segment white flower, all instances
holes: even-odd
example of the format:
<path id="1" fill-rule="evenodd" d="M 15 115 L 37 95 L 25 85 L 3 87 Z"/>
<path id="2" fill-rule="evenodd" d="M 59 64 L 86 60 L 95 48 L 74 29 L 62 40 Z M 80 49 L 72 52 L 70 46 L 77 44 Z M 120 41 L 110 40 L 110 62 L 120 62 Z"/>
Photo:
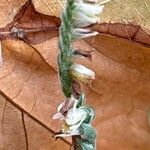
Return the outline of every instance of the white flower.
<path id="1" fill-rule="evenodd" d="M 70 71 L 73 77 L 79 81 L 80 81 L 86 84 L 90 84 L 93 78 L 94 80 L 95 78 L 95 73 L 91 70 L 81 65 L 77 64 L 73 64 Z"/>
<path id="2" fill-rule="evenodd" d="M 57 109 L 57 113 L 53 116 L 53 119 L 57 119 L 64 120 L 65 118 L 66 113 L 65 115 L 65 113 L 71 108 L 72 108 L 76 99 L 75 99 L 72 95 L 70 99 L 69 97 L 69 99 L 64 101 L 59 105 Z"/>
<path id="3" fill-rule="evenodd" d="M 75 100 L 74 104 L 72 108 L 68 110 L 67 114 L 63 122 L 62 123 L 62 130 L 63 134 L 59 134 L 54 137 L 67 137 L 75 135 L 80 135 L 79 131 L 78 129 L 86 118 L 86 111 L 85 113 L 84 109 L 77 108 L 78 100 Z"/>
<path id="4" fill-rule="evenodd" d="M 99 20 L 97 16 L 98 14 L 102 12 L 104 6 L 103 5 L 91 4 L 85 3 L 81 1 L 77 1 L 79 2 L 75 2 L 76 10 L 75 8 L 74 17 L 74 26 L 77 27 L 85 27 L 95 23 L 99 22 Z"/>
<path id="5" fill-rule="evenodd" d="M 74 104 L 73 108 L 71 108 L 68 112 L 65 120 L 68 125 L 69 125 L 69 129 L 76 129 L 74 130 L 78 129 L 78 128 L 81 124 L 85 118 L 86 116 L 86 114 L 84 110 L 79 108 L 77 108 L 78 100 L 76 100 Z"/>

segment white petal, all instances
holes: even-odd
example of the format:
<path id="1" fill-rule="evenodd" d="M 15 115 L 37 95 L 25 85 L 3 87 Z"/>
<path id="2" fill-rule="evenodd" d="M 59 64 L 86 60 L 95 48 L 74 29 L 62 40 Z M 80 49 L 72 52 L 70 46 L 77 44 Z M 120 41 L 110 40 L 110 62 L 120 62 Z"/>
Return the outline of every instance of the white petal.
<path id="1" fill-rule="evenodd" d="M 86 112 L 84 112 L 80 119 L 80 120 L 81 121 L 76 124 L 69 127 L 71 131 L 72 130 L 78 130 L 78 129 L 86 118 Z"/>
<path id="2" fill-rule="evenodd" d="M 56 113 L 53 117 L 54 121 L 56 119 L 64 119 L 65 117 L 60 113 Z"/>
<path id="3" fill-rule="evenodd" d="M 89 29 L 77 28 L 76 27 L 73 31 L 73 33 L 77 32 L 78 33 L 91 33 L 91 30 Z"/>
<path id="4" fill-rule="evenodd" d="M 77 106 L 78 102 L 78 100 L 76 100 L 74 104 L 73 108 L 71 108 L 68 112 L 65 120 L 66 122 L 69 126 L 73 124 L 75 124 L 81 120 L 80 118 L 82 117 L 79 117 L 83 114 L 80 112 L 79 111 L 76 106 Z"/>
<path id="5" fill-rule="evenodd" d="M 58 106 L 57 111 L 58 113 L 65 104 L 65 101 L 64 101 Z"/>
<path id="6" fill-rule="evenodd" d="M 80 34 L 81 38 L 84 38 L 91 37 L 95 36 L 99 34 L 98 32 L 90 32 L 92 33 L 84 34 Z"/>
<path id="7" fill-rule="evenodd" d="M 99 34 L 98 32 L 91 32 L 91 31 L 87 29 L 83 29 L 77 28 L 72 31 L 73 33 L 72 32 L 74 39 L 80 39 L 90 37 L 95 36 Z"/>
<path id="8" fill-rule="evenodd" d="M 80 135 L 78 132 L 76 133 L 65 134 L 61 134 L 55 135 L 55 139 L 57 137 L 69 137 L 77 135 Z"/>
<path id="9" fill-rule="evenodd" d="M 85 117 L 85 112 L 83 110 L 77 109 L 75 110 L 77 111 L 73 111 L 73 109 L 71 110 L 69 110 L 67 116 L 66 115 L 66 120 L 65 120 L 68 125 L 70 126 L 78 124 L 83 118 L 84 115 Z"/>

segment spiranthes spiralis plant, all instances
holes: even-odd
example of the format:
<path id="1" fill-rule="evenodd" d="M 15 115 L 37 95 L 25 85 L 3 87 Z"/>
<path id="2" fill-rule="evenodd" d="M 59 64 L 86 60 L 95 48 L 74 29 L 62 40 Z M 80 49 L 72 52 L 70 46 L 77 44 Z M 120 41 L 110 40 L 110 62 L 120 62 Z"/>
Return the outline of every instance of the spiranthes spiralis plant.
<path id="1" fill-rule="evenodd" d="M 83 56 L 87 58 L 91 58 L 91 53 L 74 49 L 72 44 L 75 40 L 93 36 L 95 36 L 99 33 L 86 28 L 92 24 L 98 23 L 99 19 L 98 19 L 97 15 L 102 12 L 104 6 L 102 4 L 97 4 L 95 0 L 67 0 L 64 9 L 62 13 L 61 20 L 62 21 L 59 33 L 59 48 L 60 52 L 58 57 L 59 75 L 61 82 L 62 90 L 65 96 L 66 96 L 66 100 L 61 103 L 58 107 L 57 112 L 53 117 L 53 119 L 60 119 L 62 123 L 62 128 L 60 132 L 54 136 L 57 137 L 72 137 L 73 141 L 73 149 L 78 150 L 96 150 L 96 133 L 95 129 L 91 125 L 93 118 L 94 120 L 95 114 L 93 108 L 89 106 L 85 105 L 85 96 L 81 89 L 80 83 L 82 82 L 86 84 L 90 84 L 93 79 L 95 79 L 95 73 L 91 70 L 79 64 L 73 63 L 73 58 L 79 56 Z"/>

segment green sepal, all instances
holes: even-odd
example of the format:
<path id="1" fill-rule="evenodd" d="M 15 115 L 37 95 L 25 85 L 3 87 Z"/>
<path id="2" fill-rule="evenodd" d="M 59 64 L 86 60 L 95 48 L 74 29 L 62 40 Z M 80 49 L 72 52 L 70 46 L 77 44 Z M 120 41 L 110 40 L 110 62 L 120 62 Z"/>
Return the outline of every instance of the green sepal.
<path id="1" fill-rule="evenodd" d="M 78 103 L 76 107 L 78 108 L 84 105 L 85 99 L 85 95 L 82 93 L 79 98 Z"/>
<path id="2" fill-rule="evenodd" d="M 96 139 L 97 135 L 95 130 L 91 125 L 83 123 L 80 127 L 79 130 L 81 137 L 81 139 L 77 139 L 77 141 L 81 148 L 81 150 L 95 150 L 96 148 Z"/>
<path id="3" fill-rule="evenodd" d="M 79 132 L 80 130 L 81 138 L 82 139 L 77 139 L 77 142 L 80 146 L 81 150 L 95 150 L 96 148 L 96 135 L 97 137 L 95 129 L 90 125 L 86 124 L 83 123 L 80 127 Z"/>
<path id="4" fill-rule="evenodd" d="M 84 110 L 86 113 L 86 120 L 85 118 L 84 123 L 89 124 L 91 124 L 91 122 L 95 117 L 95 112 L 93 108 L 89 106 L 83 106 L 79 109 L 84 109 Z"/>
<path id="5" fill-rule="evenodd" d="M 83 140 L 89 143 L 95 144 L 95 142 L 97 135 L 95 130 L 90 124 L 82 123 L 82 124 L 79 129 L 79 131 L 81 135 L 82 140 Z"/>

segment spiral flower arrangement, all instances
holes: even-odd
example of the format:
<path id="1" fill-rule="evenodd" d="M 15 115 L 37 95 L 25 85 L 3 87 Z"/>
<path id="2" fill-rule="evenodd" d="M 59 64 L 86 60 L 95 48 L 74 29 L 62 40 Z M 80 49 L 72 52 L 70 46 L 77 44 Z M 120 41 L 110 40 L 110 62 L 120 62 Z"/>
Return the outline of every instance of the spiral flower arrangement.
<path id="1" fill-rule="evenodd" d="M 90 84 L 93 79 L 95 79 L 95 73 L 91 70 L 82 65 L 73 62 L 73 58 L 79 56 L 87 57 L 91 58 L 91 52 L 87 52 L 79 50 L 73 48 L 72 44 L 75 40 L 93 36 L 95 36 L 99 33 L 90 30 L 90 29 L 86 28 L 91 25 L 99 22 L 97 15 L 101 13 L 103 9 L 103 3 L 97 4 L 96 0 L 66 0 L 65 7 L 62 13 L 61 20 L 62 21 L 59 34 L 59 48 L 60 52 L 58 57 L 59 73 L 63 93 L 66 97 L 66 100 L 61 103 L 58 107 L 57 112 L 53 117 L 53 119 L 59 119 L 62 123 L 62 128 L 60 132 L 54 136 L 57 137 L 72 137 L 73 141 L 73 146 L 75 150 L 96 150 L 96 133 L 95 129 L 91 125 L 93 118 L 94 120 L 95 114 L 93 108 L 89 106 L 85 105 L 85 96 L 81 89 L 80 83 Z"/>

